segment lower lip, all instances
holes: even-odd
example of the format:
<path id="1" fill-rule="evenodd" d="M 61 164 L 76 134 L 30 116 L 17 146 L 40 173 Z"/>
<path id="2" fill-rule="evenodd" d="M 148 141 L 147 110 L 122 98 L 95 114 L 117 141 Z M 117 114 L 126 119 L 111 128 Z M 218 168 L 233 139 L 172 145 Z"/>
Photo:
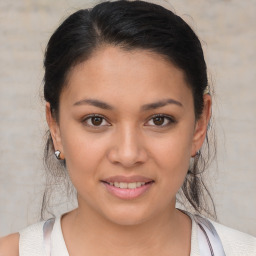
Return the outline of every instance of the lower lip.
<path id="1" fill-rule="evenodd" d="M 103 182 L 103 183 L 109 192 L 113 195 L 121 199 L 134 199 L 139 197 L 144 194 L 144 193 L 150 189 L 154 182 L 143 185 L 140 187 L 133 189 L 124 189 L 120 188 L 110 185 L 107 183 Z"/>

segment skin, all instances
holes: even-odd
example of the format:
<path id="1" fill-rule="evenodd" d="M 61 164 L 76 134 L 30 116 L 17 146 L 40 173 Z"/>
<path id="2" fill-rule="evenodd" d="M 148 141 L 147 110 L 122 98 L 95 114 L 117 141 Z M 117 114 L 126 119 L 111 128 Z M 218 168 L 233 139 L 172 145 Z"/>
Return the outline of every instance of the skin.
<path id="1" fill-rule="evenodd" d="M 191 221 L 189 217 L 175 208 L 175 197 L 185 178 L 188 168 L 190 159 L 201 147 L 205 138 L 207 127 L 211 114 L 211 98 L 208 94 L 204 96 L 204 108 L 203 113 L 199 120 L 195 120 L 192 92 L 185 80 L 183 72 L 157 54 L 142 50 L 128 52 L 116 47 L 107 46 L 96 51 L 92 58 L 76 66 L 69 75 L 67 84 L 60 96 L 60 110 L 58 123 L 51 115 L 49 102 L 46 106 L 46 114 L 53 140 L 55 149 L 61 151 L 61 159 L 65 158 L 70 177 L 78 193 L 78 208 L 64 215 L 61 220 L 63 235 L 70 255 L 119 255 L 121 251 L 123 255 L 190 255 Z M 140 175 L 155 180 L 149 190 L 138 198 L 127 200 L 118 198 L 109 193 L 100 181 L 115 175 L 131 176 Z M 176 102 L 154 109 L 143 111 L 140 106 L 169 98 Z M 113 109 L 109 110 L 86 104 L 82 101 L 89 98 L 97 99 L 111 105 Z M 93 119 L 84 120 L 90 114 L 98 114 L 104 117 L 93 128 Z M 166 117 L 159 120 L 152 118 L 156 114 L 162 114 Z M 167 117 L 171 117 L 171 122 Z"/>
<path id="2" fill-rule="evenodd" d="M 19 233 L 16 233 L 0 238 L 0 256 L 6 256 L 4 255 L 13 256 L 19 256 Z"/>

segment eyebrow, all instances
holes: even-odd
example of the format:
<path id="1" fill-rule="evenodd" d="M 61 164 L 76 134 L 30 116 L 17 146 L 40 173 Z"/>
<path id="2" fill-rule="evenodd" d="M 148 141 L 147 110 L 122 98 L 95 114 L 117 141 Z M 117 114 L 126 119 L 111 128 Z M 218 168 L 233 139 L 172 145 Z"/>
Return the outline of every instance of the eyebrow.
<path id="1" fill-rule="evenodd" d="M 165 106 L 169 104 L 174 104 L 178 106 L 183 107 L 182 103 L 173 99 L 172 99 L 168 98 L 170 99 L 165 99 L 155 102 L 147 104 L 141 106 L 141 111 L 146 111 L 159 108 Z M 114 110 L 115 108 L 107 103 L 96 99 L 84 99 L 74 103 L 74 106 L 89 105 L 91 105 L 102 109 L 109 110 Z"/>

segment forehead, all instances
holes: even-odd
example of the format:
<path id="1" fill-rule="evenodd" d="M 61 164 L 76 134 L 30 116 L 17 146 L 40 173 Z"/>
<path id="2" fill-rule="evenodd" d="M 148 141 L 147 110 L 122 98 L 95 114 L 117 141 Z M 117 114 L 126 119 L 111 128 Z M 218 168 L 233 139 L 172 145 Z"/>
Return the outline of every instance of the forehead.
<path id="1" fill-rule="evenodd" d="M 166 96 L 172 96 L 181 102 L 187 94 L 191 94 L 191 91 L 185 80 L 183 71 L 181 70 L 165 59 L 159 54 L 145 50 L 134 50 L 128 51 L 112 46 L 107 46 L 94 52 L 91 58 L 75 66 L 69 74 L 67 86 L 64 90 L 61 97 L 67 100 L 77 101 L 84 97 L 88 97 L 104 99 L 111 101 L 118 99 L 129 99 L 135 102 L 154 100 L 160 97 Z"/>

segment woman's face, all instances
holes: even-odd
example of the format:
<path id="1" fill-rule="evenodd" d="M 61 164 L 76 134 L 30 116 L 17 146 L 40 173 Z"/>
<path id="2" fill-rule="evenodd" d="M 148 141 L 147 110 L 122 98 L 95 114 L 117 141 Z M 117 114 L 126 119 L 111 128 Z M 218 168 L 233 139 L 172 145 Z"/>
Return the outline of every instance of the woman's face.
<path id="1" fill-rule="evenodd" d="M 47 108 L 48 121 L 54 142 L 55 149 L 60 151 L 65 158 L 70 177 L 78 193 L 78 202 L 81 209 L 119 224 L 130 225 L 144 222 L 174 208 L 176 193 L 181 186 L 188 170 L 190 157 L 202 146 L 210 113 L 210 97 L 206 103 L 207 108 L 204 112 L 202 118 L 196 123 L 192 93 L 185 81 L 183 72 L 170 63 L 166 61 L 159 55 L 142 50 L 128 52 L 115 47 L 109 46 L 96 51 L 92 58 L 78 65 L 72 70 L 68 79 L 68 84 L 61 94 L 59 120 L 58 124 L 51 118 L 48 103 Z"/>

